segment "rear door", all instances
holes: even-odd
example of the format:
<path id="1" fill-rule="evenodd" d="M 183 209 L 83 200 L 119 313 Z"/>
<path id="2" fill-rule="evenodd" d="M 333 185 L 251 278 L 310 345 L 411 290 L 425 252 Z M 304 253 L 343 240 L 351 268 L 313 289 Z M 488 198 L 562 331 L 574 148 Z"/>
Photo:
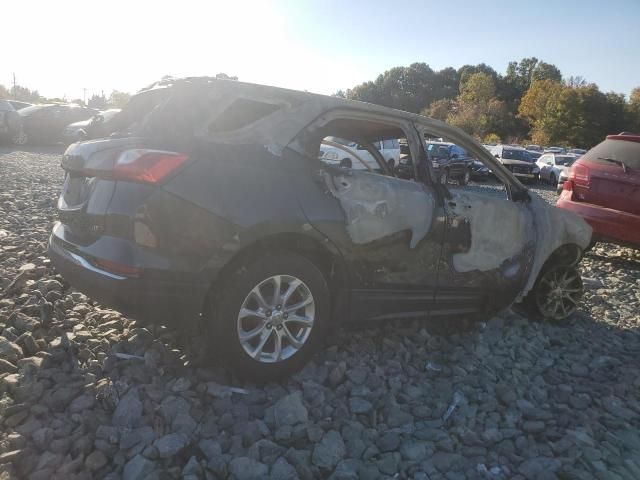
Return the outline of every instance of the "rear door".
<path id="1" fill-rule="evenodd" d="M 609 138 L 585 154 L 579 162 L 588 169 L 589 180 L 587 186 L 576 187 L 576 193 L 579 189 L 580 199 L 586 202 L 629 213 L 640 215 L 640 143 L 636 141 Z"/>

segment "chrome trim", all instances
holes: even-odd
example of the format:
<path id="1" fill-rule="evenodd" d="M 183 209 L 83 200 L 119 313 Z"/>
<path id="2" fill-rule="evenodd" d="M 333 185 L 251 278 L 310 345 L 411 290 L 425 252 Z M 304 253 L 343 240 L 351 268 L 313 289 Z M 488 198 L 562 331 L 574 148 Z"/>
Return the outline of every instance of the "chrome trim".
<path id="1" fill-rule="evenodd" d="M 127 277 L 115 274 L 98 268 L 91 264 L 84 258 L 80 256 L 65 249 L 59 245 L 57 245 L 53 237 L 50 242 L 50 246 L 58 253 L 64 257 L 68 258 L 74 264 L 82 267 L 93 272 L 110 278 L 116 280 L 123 280 L 127 279 Z"/>

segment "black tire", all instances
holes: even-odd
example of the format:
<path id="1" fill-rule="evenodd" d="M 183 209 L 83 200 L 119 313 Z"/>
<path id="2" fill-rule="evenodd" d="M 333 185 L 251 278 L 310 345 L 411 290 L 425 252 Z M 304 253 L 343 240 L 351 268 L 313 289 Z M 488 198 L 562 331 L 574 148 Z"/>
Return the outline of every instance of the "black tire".
<path id="1" fill-rule="evenodd" d="M 554 173 L 551 173 L 549 177 L 549 183 L 554 186 L 557 186 L 557 180 Z"/>
<path id="2" fill-rule="evenodd" d="M 461 186 L 469 185 L 468 184 L 471 178 L 471 169 L 467 168 L 464 173 L 460 178 L 459 176 L 458 183 Z"/>
<path id="3" fill-rule="evenodd" d="M 258 258 L 238 268 L 229 278 L 221 279 L 224 287 L 213 296 L 213 318 L 209 325 L 213 343 L 217 346 L 223 361 L 241 377 L 262 382 L 272 381 L 291 375 L 303 367 L 326 336 L 330 318 L 330 294 L 324 275 L 309 259 L 295 253 L 282 251 Z M 301 280 L 313 299 L 314 309 L 314 320 L 310 332 L 300 348 L 288 358 L 270 363 L 252 358 L 241 343 L 239 335 L 240 310 L 250 296 L 250 292 L 267 279 L 275 276 L 290 276 Z M 269 333 L 275 344 L 276 326 L 269 326 Z M 268 332 L 263 327 L 263 334 Z M 284 330 L 288 330 L 285 323 Z"/>

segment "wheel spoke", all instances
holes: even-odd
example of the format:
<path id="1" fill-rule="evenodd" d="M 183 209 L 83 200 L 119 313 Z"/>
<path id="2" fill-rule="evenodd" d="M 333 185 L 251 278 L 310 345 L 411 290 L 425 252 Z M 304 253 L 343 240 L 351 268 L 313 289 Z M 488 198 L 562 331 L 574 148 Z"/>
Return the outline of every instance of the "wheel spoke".
<path id="1" fill-rule="evenodd" d="M 299 349 L 302 347 L 303 343 L 297 340 L 293 334 L 291 333 L 286 324 L 282 324 L 282 332 L 283 330 L 285 336 L 289 342 L 294 348 Z"/>
<path id="2" fill-rule="evenodd" d="M 304 307 L 312 303 L 313 299 L 310 295 L 303 300 L 293 305 L 289 306 L 286 307 L 285 311 L 291 313 L 295 312 Z"/>
<path id="3" fill-rule="evenodd" d="M 261 308 L 265 309 L 265 310 L 270 308 L 270 305 L 268 305 L 262 294 L 260 290 L 260 286 L 258 285 L 251 291 L 250 295 L 252 295 L 256 300 Z"/>
<path id="4" fill-rule="evenodd" d="M 241 342 L 246 342 L 254 338 L 259 335 L 264 331 L 266 326 L 266 322 L 262 322 L 259 326 L 249 331 L 242 331 L 239 333 L 239 337 Z"/>
<path id="5" fill-rule="evenodd" d="M 264 346 L 270 337 L 273 331 L 274 330 L 268 330 L 264 329 L 262 333 L 259 343 L 253 351 L 251 355 L 254 359 L 257 359 L 261 354 L 263 350 Z"/>
<path id="6" fill-rule="evenodd" d="M 276 331 L 276 333 L 274 337 L 275 342 L 274 343 L 274 352 L 275 362 L 280 361 L 282 353 L 282 335 L 280 331 Z"/>
<path id="7" fill-rule="evenodd" d="M 280 289 L 281 291 L 281 283 L 282 277 L 279 275 L 277 275 L 273 277 L 274 288 L 272 298 L 272 305 L 274 306 L 278 304 L 280 302 L 281 294 Z"/>
<path id="8" fill-rule="evenodd" d="M 239 314 L 239 318 L 242 319 L 249 317 L 254 317 L 258 318 L 262 320 L 266 320 L 266 314 L 260 310 L 255 310 L 246 308 L 242 308 Z"/>
<path id="9" fill-rule="evenodd" d="M 302 283 L 300 280 L 296 279 L 290 282 L 288 288 L 281 298 L 281 303 L 284 309 L 285 307 L 286 309 L 286 305 L 289 300 L 291 296 L 298 288 Z"/>
<path id="10" fill-rule="evenodd" d="M 282 323 L 290 323 L 288 322 L 300 324 L 306 327 L 312 327 L 313 325 L 313 319 L 310 318 L 306 316 L 300 315 L 291 315 Z"/>

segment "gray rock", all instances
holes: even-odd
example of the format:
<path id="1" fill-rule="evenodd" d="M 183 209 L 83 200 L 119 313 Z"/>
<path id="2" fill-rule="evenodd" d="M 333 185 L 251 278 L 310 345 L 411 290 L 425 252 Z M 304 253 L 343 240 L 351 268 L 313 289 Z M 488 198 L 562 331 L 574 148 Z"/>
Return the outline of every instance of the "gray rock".
<path id="1" fill-rule="evenodd" d="M 189 439 L 187 435 L 179 433 L 171 433 L 159 438 L 152 444 L 157 450 L 160 458 L 169 458 L 183 450 L 189 443 Z"/>
<path id="2" fill-rule="evenodd" d="M 141 427 L 129 430 L 129 429 L 123 431 L 120 436 L 120 443 L 119 445 L 120 449 L 125 450 L 137 445 L 148 446 L 154 441 L 156 436 L 154 430 L 149 426 L 143 426 Z"/>
<path id="3" fill-rule="evenodd" d="M 137 455 L 128 461 L 124 467 L 122 475 L 122 480 L 143 480 L 155 469 L 155 463 L 152 461 L 147 459 L 141 455 Z"/>
<path id="4" fill-rule="evenodd" d="M 95 402 L 95 396 L 87 393 L 75 398 L 71 403 L 68 408 L 71 413 L 79 413 L 88 410 L 92 408 Z"/>
<path id="5" fill-rule="evenodd" d="M 105 455 L 105 454 L 100 451 L 96 450 L 89 455 L 85 460 L 85 465 L 90 471 L 94 471 L 98 470 L 107 464 L 108 460 Z"/>
<path id="6" fill-rule="evenodd" d="M 286 426 L 292 426 L 298 423 L 305 423 L 308 419 L 308 412 L 302 401 L 302 392 L 296 392 L 285 396 L 278 400 L 274 407 L 274 419 L 277 427 Z"/>
<path id="7" fill-rule="evenodd" d="M 10 341 L 3 337 L 0 337 L 0 358 L 8 361 L 13 364 L 17 363 L 18 359 L 22 358 L 23 354 L 22 349 L 16 344 Z"/>
<path id="8" fill-rule="evenodd" d="M 273 480 L 294 480 L 298 479 L 298 475 L 296 469 L 291 465 L 282 457 L 279 457 L 276 461 L 271 468 L 271 473 L 270 475 Z"/>
<path id="9" fill-rule="evenodd" d="M 137 388 L 131 388 L 118 402 L 116 409 L 113 414 L 112 419 L 113 425 L 121 427 L 129 427 L 129 428 L 138 426 L 141 419 L 143 408 L 142 402 L 140 400 Z"/>
<path id="10" fill-rule="evenodd" d="M 524 476 L 528 480 L 537 480 L 541 474 L 552 474 L 562 466 L 561 461 L 557 459 L 545 457 L 538 457 L 524 461 L 518 468 L 518 472 Z M 545 478 L 556 478 L 554 476 Z"/>
<path id="11" fill-rule="evenodd" d="M 363 398 L 359 397 L 351 397 L 349 400 L 349 405 L 351 413 L 356 414 L 364 414 L 369 413 L 373 409 L 373 405 L 368 401 Z"/>
<path id="12" fill-rule="evenodd" d="M 377 439 L 376 444 L 381 452 L 391 452 L 397 450 L 400 444 L 400 436 L 396 433 L 386 433 Z"/>
<path id="13" fill-rule="evenodd" d="M 425 459 L 427 452 L 426 446 L 424 442 L 408 441 L 402 444 L 400 448 L 400 452 L 403 458 L 407 460 L 419 462 Z"/>
<path id="14" fill-rule="evenodd" d="M 333 469 L 346 454 L 346 448 L 341 436 L 337 431 L 331 430 L 325 434 L 319 444 L 317 444 L 313 450 L 312 459 L 312 463 L 320 468 L 329 469 Z"/>
<path id="15" fill-rule="evenodd" d="M 229 465 L 229 471 L 239 480 L 257 480 L 265 478 L 267 476 L 269 469 L 266 465 L 248 457 L 240 457 L 232 459 Z"/>

